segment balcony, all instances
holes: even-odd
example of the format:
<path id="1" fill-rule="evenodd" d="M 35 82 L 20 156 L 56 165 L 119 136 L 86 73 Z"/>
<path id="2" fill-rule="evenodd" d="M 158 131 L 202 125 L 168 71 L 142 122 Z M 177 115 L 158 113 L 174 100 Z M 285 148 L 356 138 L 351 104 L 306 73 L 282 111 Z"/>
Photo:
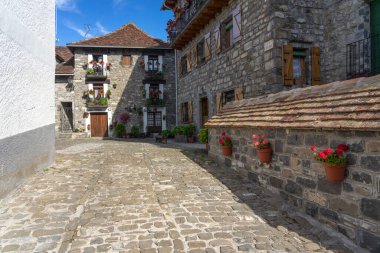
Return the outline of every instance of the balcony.
<path id="1" fill-rule="evenodd" d="M 162 71 L 146 71 L 145 74 L 145 80 L 164 80 L 164 75 Z"/>
<path id="2" fill-rule="evenodd" d="M 146 98 L 146 103 L 147 107 L 164 107 L 165 105 L 165 101 L 164 99 L 154 98 L 148 98 L 147 100 Z"/>
<path id="3" fill-rule="evenodd" d="M 86 106 L 89 108 L 95 108 L 104 109 L 108 108 L 108 99 L 106 98 L 97 98 L 93 99 L 89 98 L 86 102 Z"/>
<path id="4" fill-rule="evenodd" d="M 86 79 L 89 80 L 106 80 L 107 78 L 107 73 L 106 68 L 101 65 L 95 65 L 92 67 L 87 69 L 86 74 Z"/>
<path id="5" fill-rule="evenodd" d="M 176 49 L 181 49 L 199 33 L 199 31 L 203 28 L 221 11 L 223 7 L 228 6 L 229 1 L 211 0 L 193 0 L 188 8 L 180 12 L 179 16 L 174 23 L 168 30 L 169 36 L 169 41 L 172 47 Z"/>
<path id="6" fill-rule="evenodd" d="M 374 75 L 380 74 L 380 34 L 352 43 L 348 44 L 346 47 L 346 65 L 347 79 L 351 79 L 361 77 L 366 77 Z"/>

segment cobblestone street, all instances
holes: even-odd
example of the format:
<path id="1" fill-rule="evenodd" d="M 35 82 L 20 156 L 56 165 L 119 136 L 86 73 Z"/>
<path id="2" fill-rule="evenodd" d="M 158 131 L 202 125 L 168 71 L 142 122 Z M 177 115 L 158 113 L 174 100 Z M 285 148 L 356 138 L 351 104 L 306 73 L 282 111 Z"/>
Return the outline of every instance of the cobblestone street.
<path id="1" fill-rule="evenodd" d="M 0 252 L 139 252 L 143 253 L 190 252 L 224 253 L 236 252 L 359 252 L 351 245 L 345 244 L 337 238 L 332 237 L 300 216 L 293 216 L 279 209 L 281 205 L 267 193 L 248 182 L 243 180 L 236 174 L 218 166 L 200 151 L 192 150 L 182 150 L 170 145 L 162 146 L 149 143 L 93 140 L 58 140 L 56 164 L 33 175 L 20 187 L 0 202 Z"/>

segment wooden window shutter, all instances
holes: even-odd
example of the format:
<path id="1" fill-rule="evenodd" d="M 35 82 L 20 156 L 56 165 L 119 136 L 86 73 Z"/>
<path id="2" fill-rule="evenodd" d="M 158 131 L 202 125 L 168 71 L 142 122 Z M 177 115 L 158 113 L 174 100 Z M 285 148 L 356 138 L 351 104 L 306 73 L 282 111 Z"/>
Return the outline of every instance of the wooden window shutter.
<path id="1" fill-rule="evenodd" d="M 290 45 L 284 45 L 282 48 L 282 70 L 283 84 L 286 85 L 292 85 L 294 84 L 293 73 L 293 47 Z"/>
<path id="2" fill-rule="evenodd" d="M 184 114 L 183 105 L 185 104 L 181 103 L 180 105 L 180 109 L 179 116 L 182 123 L 183 121 L 184 117 L 183 119 Z"/>
<path id="3" fill-rule="evenodd" d="M 234 92 L 235 94 L 235 99 L 236 101 L 243 100 L 244 98 L 244 91 L 243 87 L 238 87 L 240 88 L 235 88 Z"/>
<path id="4" fill-rule="evenodd" d="M 222 107 L 222 93 L 217 93 L 216 98 L 216 110 L 217 114 L 221 111 Z"/>
<path id="5" fill-rule="evenodd" d="M 316 47 L 315 47 L 311 49 L 311 64 L 312 74 L 312 85 L 319 85 L 321 84 L 320 71 L 320 48 Z"/>
<path id="6" fill-rule="evenodd" d="M 187 72 L 190 72 L 191 70 L 191 52 L 189 51 L 186 55 L 187 70 Z"/>
<path id="7" fill-rule="evenodd" d="M 221 40 L 220 25 L 217 25 L 217 26 L 214 31 L 215 48 L 216 53 L 220 53 L 221 51 Z"/>
<path id="8" fill-rule="evenodd" d="M 189 114 L 188 116 L 189 122 L 193 122 L 193 102 L 191 99 L 188 103 L 188 114 Z"/>
<path id="9" fill-rule="evenodd" d="M 210 33 L 207 33 L 205 36 L 205 55 L 206 61 L 210 59 L 211 59 L 211 40 Z"/>
<path id="10" fill-rule="evenodd" d="M 177 57 L 179 58 L 177 62 L 178 62 L 178 76 L 181 77 L 182 77 L 182 62 L 181 57 Z"/>
<path id="11" fill-rule="evenodd" d="M 129 55 L 125 55 L 123 56 L 122 57 L 122 64 L 126 66 L 131 66 L 132 61 L 131 60 L 131 56 Z"/>
<path id="12" fill-rule="evenodd" d="M 241 14 L 241 6 L 239 6 L 232 11 L 233 21 L 233 43 L 235 43 L 241 40 L 242 36 L 242 31 Z"/>
<path id="13" fill-rule="evenodd" d="M 198 54 L 197 45 L 196 43 L 193 47 L 193 66 L 196 67 L 198 62 Z"/>

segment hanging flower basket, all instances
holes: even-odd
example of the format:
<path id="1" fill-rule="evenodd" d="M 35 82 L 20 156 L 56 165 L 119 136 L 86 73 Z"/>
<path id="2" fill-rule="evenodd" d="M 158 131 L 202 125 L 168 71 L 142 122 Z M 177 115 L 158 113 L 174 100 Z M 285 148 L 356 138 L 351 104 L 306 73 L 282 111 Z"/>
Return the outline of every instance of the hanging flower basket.
<path id="1" fill-rule="evenodd" d="M 326 175 L 326 180 L 333 183 L 338 183 L 343 181 L 345 176 L 345 172 L 347 165 L 347 164 L 336 165 L 332 165 L 324 162 L 323 165 Z"/>
<path id="2" fill-rule="evenodd" d="M 346 159 L 344 156 L 344 152 L 348 150 L 348 146 L 343 144 L 339 144 L 335 151 L 329 148 L 319 152 L 314 144 L 311 148 L 312 153 L 313 151 L 314 159 L 321 162 L 322 162 L 326 175 L 326 181 L 334 183 L 339 183 L 343 181 L 345 176 L 345 171 L 347 167 Z"/>
<path id="3" fill-rule="evenodd" d="M 224 156 L 231 156 L 232 154 L 232 142 L 231 137 L 227 136 L 225 132 L 224 133 L 223 131 L 222 136 L 219 140 L 219 144 L 221 145 L 221 150 Z"/>
<path id="4" fill-rule="evenodd" d="M 272 149 L 270 144 L 268 140 L 266 139 L 264 134 L 260 135 L 253 134 L 252 139 L 254 140 L 253 144 L 257 151 L 259 161 L 262 163 L 264 163 L 268 164 L 271 162 L 272 158 Z"/>

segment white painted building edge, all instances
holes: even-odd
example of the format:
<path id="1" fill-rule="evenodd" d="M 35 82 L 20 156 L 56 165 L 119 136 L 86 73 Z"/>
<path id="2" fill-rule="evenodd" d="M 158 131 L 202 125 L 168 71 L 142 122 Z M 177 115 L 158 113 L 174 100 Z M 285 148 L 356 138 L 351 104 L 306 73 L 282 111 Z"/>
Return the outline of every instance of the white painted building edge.
<path id="1" fill-rule="evenodd" d="M 2 139 L 13 136 L 50 125 L 54 125 L 55 121 L 54 84 L 55 58 L 54 4 L 54 1 L 46 0 L 36 0 L 31 7 L 30 2 L 20 1 L 3 1 L 0 5 L 0 43 L 3 47 L 0 51 L 0 59 L 4 62 L 0 66 L 0 81 L 2 89 L 7 92 L 0 93 L 0 118 L 2 122 L 0 125 L 0 139 Z M 43 6 L 40 11 L 39 6 Z"/>

